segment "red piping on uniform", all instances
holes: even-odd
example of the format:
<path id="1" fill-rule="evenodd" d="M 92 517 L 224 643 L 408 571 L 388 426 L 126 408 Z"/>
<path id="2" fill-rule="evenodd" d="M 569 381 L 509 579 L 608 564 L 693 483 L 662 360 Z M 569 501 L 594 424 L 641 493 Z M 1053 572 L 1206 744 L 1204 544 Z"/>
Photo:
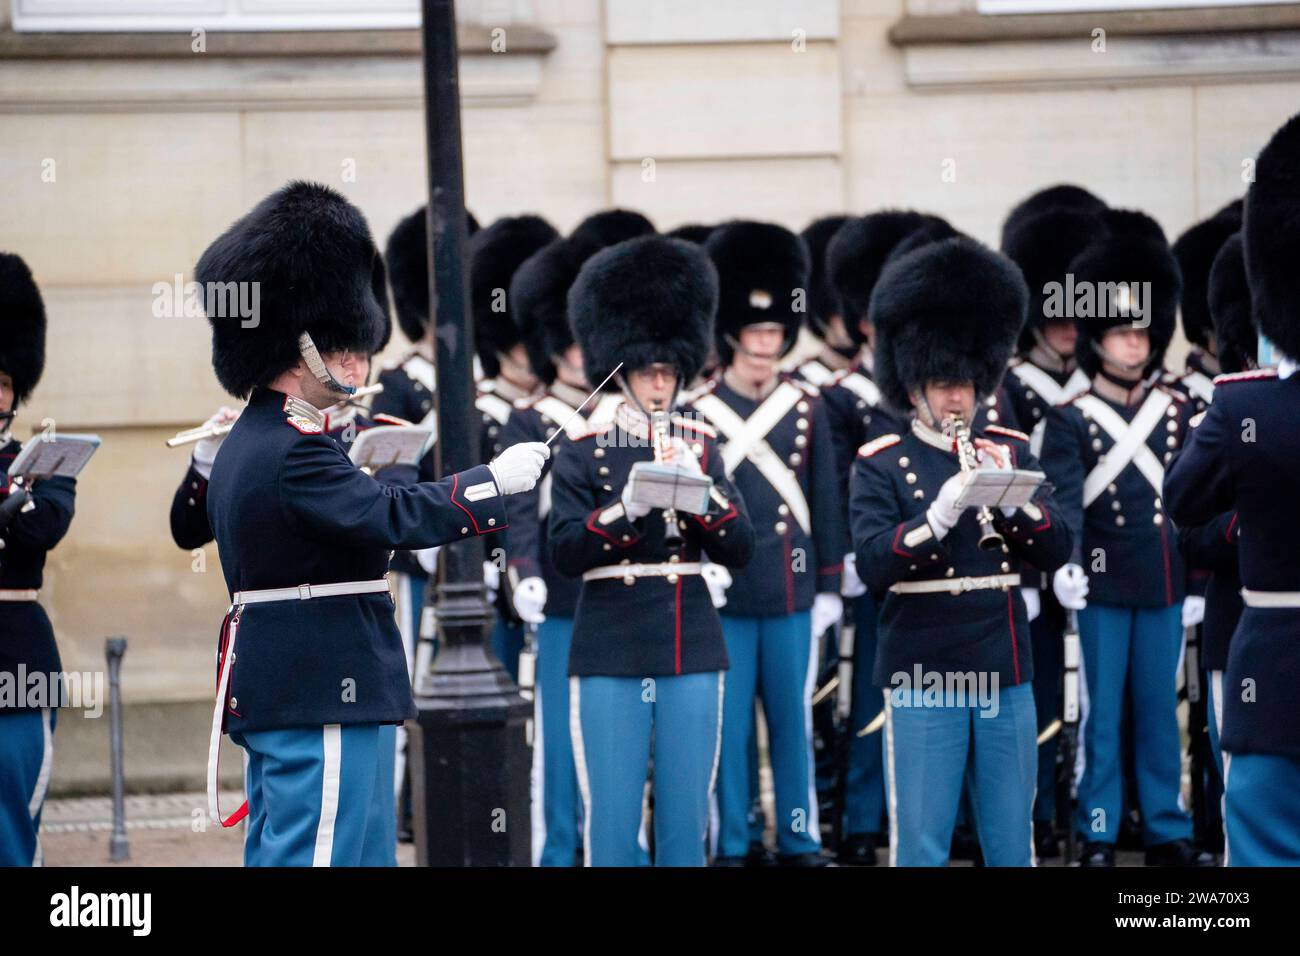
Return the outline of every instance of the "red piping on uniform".
<path id="1" fill-rule="evenodd" d="M 903 557 L 910 558 L 914 556 L 913 554 L 903 551 L 898 548 L 898 543 L 905 525 L 901 522 L 898 526 L 891 546 L 894 553 Z"/>
<path id="2" fill-rule="evenodd" d="M 679 575 L 675 588 L 675 636 L 674 640 L 675 674 L 679 676 L 682 672 L 682 645 L 681 641 L 682 635 L 682 580 Z"/>
<path id="3" fill-rule="evenodd" d="M 705 516 L 697 515 L 691 516 L 706 530 L 711 531 L 732 518 L 736 517 L 737 513 L 736 509 L 734 505 L 730 505 L 729 510 L 712 523 L 706 520 Z"/>
<path id="4" fill-rule="evenodd" d="M 1231 543 L 1231 536 L 1237 522 L 1239 514 L 1235 511 L 1225 532 L 1225 541 Z"/>
<path id="5" fill-rule="evenodd" d="M 787 614 L 794 614 L 794 584 L 792 562 L 792 556 L 789 530 L 782 535 L 785 558 L 786 598 Z"/>
<path id="6" fill-rule="evenodd" d="M 623 541 L 609 534 L 595 526 L 594 522 L 604 509 L 600 508 L 592 512 L 589 516 L 586 525 L 588 530 L 605 538 L 612 542 L 621 548 L 625 548 L 629 547 L 639 539 L 639 534 L 633 536 L 631 541 Z"/>
<path id="7" fill-rule="evenodd" d="M 1045 530 L 1051 527 L 1052 523 L 1050 513 L 1047 508 L 1042 508 L 1044 516 L 1044 523 L 1034 528 L 1034 534 Z"/>
<path id="8" fill-rule="evenodd" d="M 1020 672 L 1018 660 L 1018 649 L 1014 622 L 1013 603 L 1013 592 L 1008 590 L 1008 611 L 1013 657 L 1013 664 L 1015 679 L 1015 684 L 1018 686 L 1021 682 Z"/>

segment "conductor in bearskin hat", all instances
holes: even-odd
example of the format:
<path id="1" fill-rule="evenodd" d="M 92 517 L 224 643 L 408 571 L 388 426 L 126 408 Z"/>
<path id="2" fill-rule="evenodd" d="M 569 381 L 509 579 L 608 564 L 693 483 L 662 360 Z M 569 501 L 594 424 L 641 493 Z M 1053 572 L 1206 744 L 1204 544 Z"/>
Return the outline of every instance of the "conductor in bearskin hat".
<path id="1" fill-rule="evenodd" d="M 197 264 L 194 277 L 208 291 L 241 282 L 258 283 L 260 308 L 252 320 L 224 315 L 215 296 L 207 297 L 214 369 L 225 390 L 248 401 L 213 462 L 206 505 L 232 601 L 219 640 L 218 684 L 209 751 L 209 813 L 223 825 L 233 825 L 242 811 L 224 817 L 216 798 L 217 756 L 223 731 L 247 754 L 246 865 L 395 865 L 393 761 L 395 725 L 416 715 L 386 574 L 390 550 L 430 547 L 505 528 L 504 496 L 532 488 L 548 450 L 535 444 L 509 448 L 492 462 L 434 482 L 386 488 L 355 467 L 337 442 L 326 435 L 324 410 L 356 389 L 359 356 L 370 355 L 383 334 L 382 265 L 364 216 L 343 197 L 323 185 L 294 182 L 266 198 L 210 245 Z"/>
<path id="2" fill-rule="evenodd" d="M 665 237 L 645 236 L 608 247 L 587 261 L 569 293 L 569 315 L 588 379 L 599 383 L 613 371 L 625 397 L 611 421 L 568 445 L 554 463 L 548 545 L 558 572 L 582 579 L 574 620 L 569 662 L 571 731 L 578 778 L 585 807 L 583 843 L 588 866 L 635 866 L 642 859 L 638 839 L 648 762 L 655 767 L 655 865 L 703 866 L 710 794 L 717 767 L 727 653 L 721 625 L 701 570 L 704 561 L 742 568 L 753 553 L 754 532 L 737 491 L 726 475 L 713 428 L 674 410 L 680 388 L 697 375 L 709 350 L 718 295 L 717 274 L 700 247 Z M 634 465 L 653 462 L 713 480 L 702 514 L 686 514 L 648 505 L 629 481 Z"/>
<path id="3" fill-rule="evenodd" d="M 1287 121 L 1259 155 L 1243 218 L 1244 262 L 1249 279 L 1251 308 L 1262 339 L 1271 345 L 1278 367 L 1217 377 L 1212 404 L 1191 429 L 1186 447 L 1164 478 L 1169 510 L 1176 521 L 1196 526 L 1232 509 L 1240 532 L 1237 542 L 1244 608 L 1232 638 L 1220 687 L 1225 778 L 1226 863 L 1238 866 L 1294 866 L 1300 864 L 1300 812 L 1294 796 L 1300 786 L 1300 710 L 1294 690 L 1300 679 L 1300 647 L 1295 640 L 1300 621 L 1296 540 L 1300 533 L 1297 510 L 1280 504 L 1291 500 L 1300 477 L 1300 437 L 1295 428 L 1295 409 L 1300 406 L 1300 377 L 1295 374 L 1300 348 L 1300 281 L 1295 266 L 1300 234 L 1297 228 L 1300 192 L 1294 171 L 1300 155 L 1300 115 Z"/>
<path id="4" fill-rule="evenodd" d="M 45 610 L 37 601 L 47 555 L 67 533 L 74 512 L 75 478 L 54 475 L 24 486 L 7 473 L 23 445 L 11 434 L 15 412 L 30 396 L 41 376 L 45 360 L 46 318 L 42 297 L 26 264 L 17 254 L 0 253 L 0 414 L 0 560 L 0 675 L 5 675 L 19 694 L 13 699 L 0 698 L 0 866 L 29 866 L 42 864 L 38 832 L 52 765 L 52 741 L 61 695 L 53 692 L 46 701 L 33 701 L 25 695 L 29 685 L 17 675 L 58 675 L 63 671 L 54 633 Z"/>
<path id="5" fill-rule="evenodd" d="M 1070 537 L 1050 493 L 1042 484 L 1022 507 L 964 508 L 960 496 L 972 468 L 1037 469 L 1026 435 L 997 425 L 972 428 L 983 399 L 996 389 L 1025 318 L 1027 291 L 1019 271 L 1012 262 L 965 237 L 923 244 L 887 263 L 872 293 L 870 314 L 876 337 L 875 374 L 886 399 L 894 408 L 912 408 L 905 429 L 873 438 L 860 448 L 851 480 L 850 516 L 858 569 L 872 592 L 881 595 L 874 679 L 885 698 L 884 753 L 889 804 L 891 866 L 945 864 L 969 762 L 975 826 L 988 865 L 1031 865 L 1031 814 L 1036 774 L 1035 723 L 1027 612 L 1019 587 L 1023 573 L 1054 569 L 1068 557 Z"/>

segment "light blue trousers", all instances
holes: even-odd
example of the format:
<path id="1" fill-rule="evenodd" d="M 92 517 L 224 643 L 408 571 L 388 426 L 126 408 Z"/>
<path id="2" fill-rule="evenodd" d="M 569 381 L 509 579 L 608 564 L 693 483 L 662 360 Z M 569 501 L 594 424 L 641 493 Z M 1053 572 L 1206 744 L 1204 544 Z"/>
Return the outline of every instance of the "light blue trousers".
<path id="1" fill-rule="evenodd" d="M 0 867 L 18 867 L 39 866 L 43 863 L 38 836 L 41 816 L 52 764 L 52 738 L 58 710 L 48 708 L 0 713 Z"/>
<path id="2" fill-rule="evenodd" d="M 548 615 L 536 632 L 537 666 L 534 711 L 532 839 L 534 865 L 568 867 L 574 864 L 579 844 L 581 804 L 569 726 L 570 693 L 567 671 L 574 619 Z"/>
<path id="3" fill-rule="evenodd" d="M 1259 866 L 1300 866 L 1300 757 L 1275 754 L 1232 754 L 1227 754 L 1226 813 L 1227 865 L 1236 867 Z"/>

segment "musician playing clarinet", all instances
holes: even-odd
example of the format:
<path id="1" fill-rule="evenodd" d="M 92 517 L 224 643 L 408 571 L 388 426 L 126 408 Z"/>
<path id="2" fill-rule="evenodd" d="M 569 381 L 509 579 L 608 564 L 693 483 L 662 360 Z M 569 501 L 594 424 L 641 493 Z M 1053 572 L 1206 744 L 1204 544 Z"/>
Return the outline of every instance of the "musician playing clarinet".
<path id="1" fill-rule="evenodd" d="M 570 730 L 585 813 L 583 842 L 587 866 L 634 866 L 643 861 L 638 839 L 648 765 L 653 758 L 655 788 L 654 845 L 656 866 L 703 866 L 710 790 L 717 768 L 724 672 L 729 665 L 721 625 L 701 570 L 705 559 L 736 569 L 749 561 L 755 536 L 738 493 L 726 478 L 712 429 L 672 411 L 679 389 L 698 374 L 710 347 L 719 289 L 715 269 L 700 247 L 667 237 L 645 236 L 607 248 L 585 262 L 568 296 L 570 319 L 589 381 L 599 382 L 623 363 L 615 378 L 627 398 L 610 422 L 575 440 L 554 460 L 548 545 L 558 572 L 583 579 L 574 619 L 570 658 Z M 649 506 L 629 479 L 635 466 L 653 462 L 676 469 L 697 486 L 713 479 L 705 500 L 690 513 Z"/>
<path id="2" fill-rule="evenodd" d="M 1028 294 L 1021 272 L 1011 261 L 962 236 L 922 246 L 894 257 L 886 266 L 871 296 L 870 319 L 876 331 L 875 379 L 891 407 L 911 410 L 910 426 L 862 445 L 850 479 L 850 515 L 857 568 L 873 593 L 880 594 L 879 638 L 873 676 L 885 699 L 884 753 L 890 825 L 890 865 L 939 866 L 946 864 L 966 769 L 970 766 L 974 820 L 985 861 L 990 866 L 1032 866 L 1032 816 L 1037 760 L 1029 628 L 1020 575 L 1054 570 L 1069 557 L 1070 535 L 1043 485 L 1020 507 L 966 508 L 959 497 L 976 468 L 1038 470 L 1025 435 L 996 425 L 970 431 L 975 410 L 997 387 L 1025 319 Z"/>

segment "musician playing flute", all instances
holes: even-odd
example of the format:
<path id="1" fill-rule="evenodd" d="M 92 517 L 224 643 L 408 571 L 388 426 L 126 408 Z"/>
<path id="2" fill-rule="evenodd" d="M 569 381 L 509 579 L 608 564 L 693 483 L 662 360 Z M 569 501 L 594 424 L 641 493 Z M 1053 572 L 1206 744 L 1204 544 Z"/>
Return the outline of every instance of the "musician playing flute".
<path id="1" fill-rule="evenodd" d="M 873 680 L 884 692 L 886 717 L 883 741 L 890 823 L 890 864 L 898 866 L 945 865 L 969 760 L 975 827 L 988 866 L 1032 866 L 1032 815 L 1037 759 L 1028 617 L 1020 589 L 1021 575 L 1054 570 L 1070 556 L 1070 536 L 1047 489 L 1041 485 L 1022 507 L 965 508 L 959 498 L 974 468 L 1038 469 L 1024 434 L 995 425 L 969 430 L 977 408 L 997 388 L 1026 316 L 1028 293 L 1019 269 L 1004 257 L 963 236 L 910 249 L 888 262 L 872 294 L 869 317 L 876 331 L 875 373 L 886 402 L 911 414 L 907 429 L 878 437 L 860 447 L 850 480 L 850 516 L 857 569 L 880 602 L 879 637 Z"/>
<path id="2" fill-rule="evenodd" d="M 654 842 L 656 866 L 703 866 L 710 791 L 716 772 L 727 654 L 722 629 L 700 566 L 705 559 L 737 569 L 750 559 L 755 536 L 740 498 L 724 471 L 712 428 L 672 411 L 681 386 L 694 378 L 709 353 L 718 294 L 717 273 L 700 247 L 662 236 L 644 236 L 606 248 L 585 262 L 568 296 L 570 319 L 589 382 L 600 382 L 622 362 L 617 378 L 626 398 L 611 422 L 566 445 L 553 464 L 548 546 L 558 572 L 583 579 L 574 619 L 570 659 L 570 729 L 585 814 L 583 842 L 587 866 L 635 866 L 643 860 L 638 838 L 648 764 L 653 758 L 655 787 Z M 698 512 L 672 514 L 644 502 L 629 479 L 633 466 L 656 461 L 697 477 L 707 475 L 714 482 Z"/>

